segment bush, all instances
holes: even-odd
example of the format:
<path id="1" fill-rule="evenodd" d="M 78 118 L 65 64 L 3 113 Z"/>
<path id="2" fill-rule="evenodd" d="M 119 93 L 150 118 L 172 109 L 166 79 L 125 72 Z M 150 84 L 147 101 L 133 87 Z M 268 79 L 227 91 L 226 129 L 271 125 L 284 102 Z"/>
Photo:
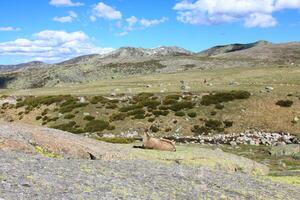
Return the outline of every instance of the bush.
<path id="1" fill-rule="evenodd" d="M 144 107 L 141 105 L 129 105 L 131 106 L 126 106 L 119 109 L 120 112 L 126 112 L 131 111 L 136 109 L 140 109 Z"/>
<path id="2" fill-rule="evenodd" d="M 87 106 L 90 103 L 80 103 L 76 101 L 78 100 L 74 99 L 70 99 L 72 100 L 69 100 L 63 103 L 60 108 L 59 111 L 61 113 L 65 113 L 72 112 L 74 109 Z"/>
<path id="3" fill-rule="evenodd" d="M 164 105 L 171 105 L 176 103 L 179 101 L 172 99 L 165 99 L 163 102 Z"/>
<path id="4" fill-rule="evenodd" d="M 161 105 L 163 106 L 159 106 L 158 109 L 161 110 L 169 110 L 169 107 L 165 106 Z"/>
<path id="5" fill-rule="evenodd" d="M 211 116 L 214 116 L 218 113 L 215 111 L 211 111 L 210 115 L 211 113 Z"/>
<path id="6" fill-rule="evenodd" d="M 91 104 L 96 104 L 100 103 L 104 104 L 110 101 L 106 98 L 102 96 L 94 96 L 90 101 Z"/>
<path id="7" fill-rule="evenodd" d="M 127 113 L 129 115 L 144 115 L 145 113 L 146 112 L 142 109 L 137 109 L 133 110 Z"/>
<path id="8" fill-rule="evenodd" d="M 216 130 L 222 126 L 222 122 L 217 120 L 213 120 L 211 119 L 205 122 L 205 126 L 213 130 Z"/>
<path id="9" fill-rule="evenodd" d="M 133 119 L 145 119 L 145 115 L 143 114 L 138 114 L 134 115 Z"/>
<path id="10" fill-rule="evenodd" d="M 131 138 L 97 138 L 97 140 L 109 143 L 118 144 L 127 144 L 134 143 L 135 141 L 135 139 Z"/>
<path id="11" fill-rule="evenodd" d="M 157 127 L 158 126 L 152 125 L 151 124 L 150 129 L 153 133 L 157 133 L 159 130 L 159 128 Z"/>
<path id="12" fill-rule="evenodd" d="M 177 112 L 175 111 L 179 111 L 183 109 L 192 109 L 194 107 L 194 103 L 193 103 L 189 101 L 181 101 L 183 102 L 178 102 L 170 106 L 170 108 L 171 110 Z"/>
<path id="13" fill-rule="evenodd" d="M 110 121 L 123 121 L 127 116 L 127 114 L 125 113 L 113 113 L 110 117 Z"/>
<path id="14" fill-rule="evenodd" d="M 225 124 L 225 128 L 229 128 L 233 126 L 233 121 L 231 121 L 225 120 L 226 121 L 223 121 L 224 126 Z"/>
<path id="15" fill-rule="evenodd" d="M 109 125 L 109 123 L 105 121 L 101 120 L 93 120 L 89 122 L 86 125 L 84 130 L 87 132 L 101 132 L 106 129 Z"/>
<path id="16" fill-rule="evenodd" d="M 95 117 L 88 115 L 83 118 L 83 119 L 87 121 L 91 121 L 95 119 Z"/>
<path id="17" fill-rule="evenodd" d="M 187 115 L 191 118 L 193 118 L 197 117 L 197 113 L 195 112 L 189 112 Z"/>
<path id="18" fill-rule="evenodd" d="M 56 129 L 58 129 L 64 131 L 65 131 L 77 134 L 83 133 L 85 132 L 81 129 L 78 129 L 76 125 L 76 122 L 75 121 L 71 121 L 68 123 L 55 126 L 50 127 Z"/>
<path id="19" fill-rule="evenodd" d="M 204 135 L 205 133 L 205 135 L 210 133 L 211 131 L 211 129 L 207 127 L 203 126 L 199 127 L 201 126 L 195 125 L 191 130 L 194 134 L 194 136 Z"/>
<path id="20" fill-rule="evenodd" d="M 105 108 L 108 109 L 115 109 L 119 107 L 115 104 L 113 103 L 108 103 Z"/>
<path id="21" fill-rule="evenodd" d="M 24 114 L 24 112 L 22 111 L 18 113 L 19 116 Z"/>
<path id="22" fill-rule="evenodd" d="M 113 125 L 109 125 L 107 128 L 107 130 L 115 130 L 117 128 Z"/>
<path id="23" fill-rule="evenodd" d="M 42 119 L 42 116 L 36 116 L 36 120 L 38 121 L 38 120 Z"/>
<path id="24" fill-rule="evenodd" d="M 293 101 L 289 100 L 280 100 L 278 101 L 277 101 L 276 105 L 280 106 L 281 107 L 291 107 L 293 105 Z"/>
<path id="25" fill-rule="evenodd" d="M 75 115 L 71 114 L 68 114 L 64 116 L 64 119 L 71 119 L 75 118 Z"/>
<path id="26" fill-rule="evenodd" d="M 147 107 L 152 109 L 156 109 L 158 105 L 159 106 L 161 104 L 160 101 L 154 100 L 143 100 L 138 103 L 144 107 Z"/>
<path id="27" fill-rule="evenodd" d="M 181 117 L 185 116 L 185 113 L 181 111 L 177 111 L 176 113 L 175 111 L 175 116 L 180 116 Z"/>
<path id="28" fill-rule="evenodd" d="M 165 100 L 171 100 L 169 99 L 178 100 L 181 98 L 181 95 L 177 95 L 175 94 L 173 95 L 167 95 L 165 98 Z"/>
<path id="29" fill-rule="evenodd" d="M 48 107 L 46 110 L 45 108 L 41 114 L 43 116 L 47 115 L 49 111 Z"/>
<path id="30" fill-rule="evenodd" d="M 155 120 L 155 118 L 150 118 L 149 117 L 148 122 L 154 122 Z"/>
<path id="31" fill-rule="evenodd" d="M 137 95 L 138 96 L 133 97 L 133 101 L 134 100 L 138 102 L 149 99 L 149 98 L 154 96 L 154 94 L 152 93 L 141 93 Z"/>
<path id="32" fill-rule="evenodd" d="M 151 112 L 153 113 L 153 115 L 157 117 L 162 116 L 167 116 L 169 113 L 170 112 L 166 110 L 164 111 L 159 110 L 155 110 Z"/>
<path id="33" fill-rule="evenodd" d="M 215 106 L 216 109 L 220 110 L 224 109 L 225 106 L 219 103 L 218 102 Z"/>
<path id="34" fill-rule="evenodd" d="M 201 104 L 207 106 L 214 104 L 216 104 L 226 102 L 233 101 L 237 99 L 248 99 L 251 95 L 249 92 L 245 91 L 233 91 L 229 92 L 219 92 L 215 94 L 206 95 L 202 97 Z"/>

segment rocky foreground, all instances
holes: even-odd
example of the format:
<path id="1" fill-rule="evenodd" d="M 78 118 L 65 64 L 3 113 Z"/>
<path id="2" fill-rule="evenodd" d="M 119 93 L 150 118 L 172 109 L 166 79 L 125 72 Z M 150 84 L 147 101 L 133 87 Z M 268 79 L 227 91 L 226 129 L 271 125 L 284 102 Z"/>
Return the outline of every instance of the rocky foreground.
<path id="1" fill-rule="evenodd" d="M 198 147 L 191 148 L 179 145 L 176 152 L 161 152 L 138 149 L 133 149 L 131 145 L 117 145 L 109 144 L 61 131 L 47 128 L 15 123 L 0 123 L 0 200 L 31 199 L 300 199 L 300 188 L 295 186 L 275 183 L 262 176 L 268 174 L 268 167 L 249 159 L 223 152 L 222 150 L 212 150 Z"/>
<path id="2" fill-rule="evenodd" d="M 129 161 L 79 160 L 54 159 L 42 157 L 38 155 L 33 156 L 19 153 L 4 152 L 0 152 L 0 198 L 7 200 L 22 199 L 300 199 L 300 189 L 295 187 L 278 184 L 242 173 L 229 173 L 217 170 L 213 170 L 203 167 L 191 167 L 175 164 L 165 164 L 142 160 Z"/>

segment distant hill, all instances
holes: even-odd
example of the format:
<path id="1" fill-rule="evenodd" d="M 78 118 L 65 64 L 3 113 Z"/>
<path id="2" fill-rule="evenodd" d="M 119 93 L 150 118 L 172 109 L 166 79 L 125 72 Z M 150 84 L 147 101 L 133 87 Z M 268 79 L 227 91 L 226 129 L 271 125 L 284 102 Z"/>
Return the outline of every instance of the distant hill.
<path id="1" fill-rule="evenodd" d="M 125 77 L 132 75 L 162 73 L 166 73 L 191 70 L 200 70 L 220 68 L 242 67 L 294 65 L 300 65 L 300 43 L 296 42 L 292 43 L 275 44 L 265 41 L 258 41 L 258 42 L 246 44 L 233 44 L 214 47 L 199 53 L 194 53 L 179 47 L 168 47 L 164 46 L 151 49 L 127 47 L 123 47 L 107 54 L 101 55 L 96 54 L 80 56 L 60 63 L 48 65 L 41 62 L 32 62 L 18 65 L 0 66 L 0 88 L 16 88 L 20 89 L 25 88 L 53 87 L 68 83 L 77 84 L 98 80 Z"/>
<path id="2" fill-rule="evenodd" d="M 38 61 L 34 61 L 26 63 L 25 63 L 14 65 L 0 65 L 0 71 L 13 71 L 24 68 L 30 68 L 41 67 L 46 65 L 45 63 Z"/>
<path id="3" fill-rule="evenodd" d="M 206 50 L 199 53 L 198 54 L 198 55 L 203 56 L 213 56 L 217 55 L 222 54 L 239 51 L 248 49 L 259 46 L 271 45 L 272 43 L 265 41 L 257 41 L 259 42 L 244 44 L 233 44 L 218 46 L 216 46 Z"/>

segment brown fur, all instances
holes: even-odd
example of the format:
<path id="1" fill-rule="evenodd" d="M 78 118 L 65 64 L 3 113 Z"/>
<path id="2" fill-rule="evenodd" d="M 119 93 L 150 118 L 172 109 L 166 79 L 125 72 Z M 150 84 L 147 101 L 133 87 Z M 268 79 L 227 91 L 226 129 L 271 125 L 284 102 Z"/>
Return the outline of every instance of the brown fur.
<path id="1" fill-rule="evenodd" d="M 145 149 L 151 149 L 163 151 L 176 151 L 176 148 L 174 142 L 170 141 L 171 140 L 161 139 L 153 138 L 146 132 L 145 132 L 143 140 L 143 145 Z"/>

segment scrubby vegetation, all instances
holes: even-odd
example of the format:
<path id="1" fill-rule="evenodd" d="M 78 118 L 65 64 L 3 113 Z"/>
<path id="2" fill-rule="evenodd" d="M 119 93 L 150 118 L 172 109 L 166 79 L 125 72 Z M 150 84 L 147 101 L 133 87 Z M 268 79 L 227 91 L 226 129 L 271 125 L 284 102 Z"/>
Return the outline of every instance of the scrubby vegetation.
<path id="1" fill-rule="evenodd" d="M 97 139 L 97 140 L 109 143 L 120 144 L 127 144 L 134 143 L 135 141 L 135 139 L 131 138 L 104 138 L 100 137 L 98 138 Z"/>
<path id="2" fill-rule="evenodd" d="M 281 107 L 291 107 L 293 105 L 293 101 L 289 100 L 280 100 L 276 102 L 276 106 L 277 105 Z"/>
<path id="3" fill-rule="evenodd" d="M 207 106 L 214 104 L 216 105 L 224 102 L 228 102 L 236 100 L 244 99 L 248 99 L 251 95 L 249 92 L 245 91 L 232 91 L 230 92 L 219 92 L 214 94 L 206 95 L 202 97 L 201 104 Z"/>
<path id="4" fill-rule="evenodd" d="M 95 119 L 95 117 L 93 116 L 88 115 L 83 118 L 83 119 L 87 121 L 91 121 Z"/>
<path id="5" fill-rule="evenodd" d="M 88 122 L 85 127 L 84 130 L 87 132 L 101 132 L 107 128 L 109 127 L 109 123 L 105 121 L 101 120 L 93 120 L 89 122 Z"/>

